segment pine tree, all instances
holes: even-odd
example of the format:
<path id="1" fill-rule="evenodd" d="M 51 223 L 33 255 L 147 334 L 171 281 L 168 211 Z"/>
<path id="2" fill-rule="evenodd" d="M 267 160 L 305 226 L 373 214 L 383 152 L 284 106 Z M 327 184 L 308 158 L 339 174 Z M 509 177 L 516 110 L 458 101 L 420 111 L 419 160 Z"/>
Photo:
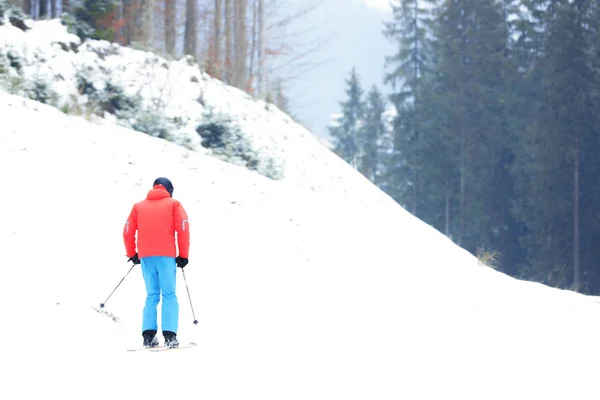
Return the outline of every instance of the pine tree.
<path id="1" fill-rule="evenodd" d="M 432 8 L 437 0 L 400 0 L 392 3 L 393 16 L 391 21 L 385 24 L 384 35 L 398 45 L 398 52 L 393 56 L 386 58 L 386 65 L 394 68 L 386 76 L 385 82 L 391 84 L 394 91 L 390 97 L 397 111 L 397 117 L 394 123 L 395 151 L 388 169 L 393 188 L 391 195 L 403 204 L 410 204 L 409 209 L 414 215 L 418 215 L 418 204 L 423 201 L 421 194 L 421 178 L 420 173 L 426 161 L 422 157 L 422 130 L 420 114 L 424 106 L 422 92 L 423 83 L 431 71 L 433 54 L 431 46 Z"/>
<path id="2" fill-rule="evenodd" d="M 360 156 L 358 144 L 358 137 L 364 113 L 363 92 L 355 68 L 353 68 L 350 74 L 350 78 L 346 82 L 347 88 L 346 90 L 347 100 L 340 103 L 342 110 L 342 115 L 334 121 L 334 125 L 328 129 L 333 141 L 333 151 L 339 156 L 351 165 L 356 168 L 358 167 Z"/>
<path id="3" fill-rule="evenodd" d="M 382 141 L 386 131 L 385 117 L 386 105 L 383 97 L 378 88 L 374 85 L 368 94 L 364 112 L 364 122 L 361 127 L 359 132 L 357 145 L 361 150 L 360 152 L 361 156 L 358 170 L 373 183 L 378 184 L 381 169 L 382 157 Z"/>
<path id="4" fill-rule="evenodd" d="M 598 288 L 598 275 L 593 268 L 582 266 L 582 238 L 598 238 L 600 232 L 589 216 L 598 214 L 599 194 L 596 175 L 599 167 L 597 159 L 599 149 L 598 136 L 599 132 L 597 91 L 593 84 L 598 84 L 598 54 L 593 54 L 597 44 L 599 27 L 595 2 L 590 0 L 562 1 L 549 1 L 545 8 L 536 8 L 537 2 L 528 3 L 536 17 L 532 22 L 540 42 L 531 74 L 538 94 L 531 120 L 520 142 L 517 173 L 520 198 L 518 215 L 527 227 L 526 245 L 530 266 L 527 277 L 556 286 L 590 290 L 590 285 Z M 583 254 L 587 264 L 595 265 L 600 254 L 593 245 Z"/>
<path id="5" fill-rule="evenodd" d="M 495 192 L 491 183 L 503 149 L 502 132 L 503 128 L 501 95 L 503 86 L 502 75 L 505 51 L 505 22 L 500 4 L 494 1 L 454 0 L 446 2 L 441 8 L 436 33 L 439 42 L 437 70 L 439 83 L 436 89 L 440 104 L 444 105 L 444 125 L 437 132 L 447 131 L 444 138 L 456 161 L 450 181 L 458 181 L 458 187 L 454 188 L 457 198 L 455 204 L 457 217 L 452 225 L 452 236 L 458 244 L 473 252 L 479 247 L 490 248 L 489 233 L 498 228 L 492 217 L 492 202 Z"/>

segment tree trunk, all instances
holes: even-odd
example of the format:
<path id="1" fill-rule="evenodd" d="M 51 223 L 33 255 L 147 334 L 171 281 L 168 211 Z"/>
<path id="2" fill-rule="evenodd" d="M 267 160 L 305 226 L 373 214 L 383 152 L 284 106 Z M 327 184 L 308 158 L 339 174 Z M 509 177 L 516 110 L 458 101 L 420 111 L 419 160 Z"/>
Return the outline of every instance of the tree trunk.
<path id="1" fill-rule="evenodd" d="M 241 0 L 233 0 L 233 66 L 232 68 L 234 77 L 231 85 L 238 88 L 240 87 L 239 61 L 240 45 L 241 45 L 240 38 L 240 4 Z"/>
<path id="2" fill-rule="evenodd" d="M 413 86 L 414 104 L 413 109 L 414 107 L 414 132 L 416 143 L 416 148 L 415 150 L 417 169 L 415 173 L 415 180 L 413 188 L 414 191 L 413 196 L 413 215 L 417 216 L 419 211 L 418 207 L 420 191 L 420 174 L 423 160 L 420 157 L 420 149 L 419 112 L 420 110 L 418 106 L 419 96 L 418 88 L 419 68 L 419 48 L 418 25 L 418 0 L 415 0 L 413 9 L 414 17 L 413 22 L 415 31 L 414 42 L 413 67 L 413 78 L 415 82 Z"/>
<path id="3" fill-rule="evenodd" d="M 574 172 L 574 205 L 573 209 L 574 227 L 573 253 L 574 257 L 573 274 L 573 289 L 578 292 L 580 288 L 580 235 L 579 226 L 580 222 L 579 217 L 579 201 L 580 181 L 579 173 L 580 163 L 579 144 L 577 144 L 575 149 Z"/>
<path id="4" fill-rule="evenodd" d="M 466 181 L 466 169 L 465 160 L 466 156 L 465 153 L 466 149 L 465 144 L 465 135 L 464 122 L 461 116 L 460 131 L 459 133 L 460 137 L 460 183 L 459 216 L 459 230 L 458 234 L 457 243 L 460 247 L 462 244 L 466 220 L 465 222 L 466 215 L 465 211 Z"/>
<path id="5" fill-rule="evenodd" d="M 135 7 L 136 0 L 123 0 L 123 16 L 124 20 L 123 33 L 123 40 L 125 45 L 130 45 L 134 41 L 135 35 L 135 19 L 136 11 L 135 13 L 136 5 Z"/>
<path id="6" fill-rule="evenodd" d="M 42 19 L 47 17 L 48 15 L 48 1 L 46 0 L 40 0 L 39 7 L 39 19 Z"/>
<path id="7" fill-rule="evenodd" d="M 58 13 L 57 6 L 57 0 L 51 0 L 50 3 L 51 7 L 50 11 L 51 15 L 52 18 L 56 18 Z"/>
<path id="8" fill-rule="evenodd" d="M 141 31 L 142 35 L 142 41 L 143 45 L 146 50 L 151 50 L 153 46 L 154 18 L 154 7 L 155 3 L 154 0 L 142 0 L 142 7 L 141 11 L 142 19 L 141 23 L 142 23 Z"/>
<path id="9" fill-rule="evenodd" d="M 234 4 L 235 36 L 235 86 L 242 90 L 246 90 L 248 81 L 247 72 L 247 48 L 248 50 L 246 28 L 247 30 L 246 18 L 247 0 L 235 0 Z"/>
<path id="10" fill-rule="evenodd" d="M 224 68 L 225 76 L 225 80 L 229 85 L 233 84 L 233 18 L 233 9 L 232 4 L 233 0 L 225 0 L 225 64 Z"/>
<path id="11" fill-rule="evenodd" d="M 186 17 L 184 37 L 184 54 L 189 55 L 196 57 L 197 45 L 198 24 L 197 23 L 197 0 L 186 0 Z"/>
<path id="12" fill-rule="evenodd" d="M 173 57 L 175 56 L 176 48 L 176 27 L 175 29 L 176 21 L 176 0 L 165 0 L 165 49 L 167 54 Z"/>
<path id="13" fill-rule="evenodd" d="M 250 78 L 248 89 L 256 95 L 253 89 L 251 84 L 255 75 L 254 74 L 256 61 L 257 43 L 257 38 L 258 20 L 257 16 L 258 12 L 258 7 L 257 0 L 252 0 L 252 26 L 250 34 L 250 40 L 251 42 L 249 52 L 249 63 L 248 67 L 247 74 Z"/>
<path id="14" fill-rule="evenodd" d="M 23 12 L 28 16 L 31 16 L 32 14 L 31 0 L 23 0 L 22 5 Z"/>
<path id="15" fill-rule="evenodd" d="M 450 195 L 446 193 L 445 202 L 445 235 L 450 238 Z"/>
<path id="16" fill-rule="evenodd" d="M 265 67 L 265 17 L 264 0 L 258 0 L 258 8 L 257 12 L 258 24 L 257 53 L 257 81 L 256 85 L 257 95 L 258 98 L 263 98 L 265 93 L 264 86 L 266 78 Z"/>
<path id="17" fill-rule="evenodd" d="M 212 60 L 213 76 L 219 79 L 222 79 L 221 43 L 222 29 L 222 0 L 215 0 L 215 9 L 213 43 L 213 62 Z"/>

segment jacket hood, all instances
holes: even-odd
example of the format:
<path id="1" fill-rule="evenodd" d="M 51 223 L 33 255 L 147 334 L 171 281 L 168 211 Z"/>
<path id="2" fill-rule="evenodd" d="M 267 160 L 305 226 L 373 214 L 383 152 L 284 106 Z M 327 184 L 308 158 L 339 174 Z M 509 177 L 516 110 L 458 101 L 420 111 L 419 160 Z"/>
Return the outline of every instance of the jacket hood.
<path id="1" fill-rule="evenodd" d="M 171 197 L 170 193 L 161 185 L 155 185 L 153 189 L 148 192 L 147 196 L 147 200 L 157 200 Z"/>

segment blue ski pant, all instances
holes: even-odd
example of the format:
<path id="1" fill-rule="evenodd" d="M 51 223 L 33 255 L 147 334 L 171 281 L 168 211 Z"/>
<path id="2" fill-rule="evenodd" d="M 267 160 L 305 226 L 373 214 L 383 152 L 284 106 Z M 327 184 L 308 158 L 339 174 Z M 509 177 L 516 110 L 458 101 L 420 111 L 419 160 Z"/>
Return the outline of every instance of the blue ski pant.
<path id="1" fill-rule="evenodd" d="M 175 258 L 159 256 L 150 256 L 141 259 L 142 272 L 145 283 L 147 294 L 145 305 L 143 312 L 142 331 L 149 330 L 153 330 L 158 331 L 157 326 L 157 308 L 162 292 L 162 302 L 161 323 L 162 331 L 169 331 L 177 333 L 178 325 L 179 307 L 176 295 L 176 265 Z"/>

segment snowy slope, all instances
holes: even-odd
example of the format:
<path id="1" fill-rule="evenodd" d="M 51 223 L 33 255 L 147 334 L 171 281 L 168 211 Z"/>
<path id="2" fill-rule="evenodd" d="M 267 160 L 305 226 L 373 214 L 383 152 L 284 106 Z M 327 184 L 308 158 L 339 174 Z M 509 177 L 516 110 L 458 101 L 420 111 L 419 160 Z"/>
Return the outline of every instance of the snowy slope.
<path id="1" fill-rule="evenodd" d="M 20 61 L 20 76 L 27 82 L 45 81 L 56 95 L 55 108 L 0 92 L 0 245 L 3 250 L 0 340 L 7 345 L 1 357 L 0 398 L 125 399 L 478 399 L 597 399 L 600 324 L 598 299 L 513 279 L 478 264 L 476 259 L 438 232 L 413 217 L 319 143 L 310 133 L 279 111 L 203 74 L 186 60 L 168 61 L 145 52 L 93 41 L 82 44 L 56 21 L 27 21 L 32 28 L 27 33 L 8 25 L 0 26 L 0 54 L 9 52 Z M 140 269 L 135 267 L 108 302 L 106 309 L 117 321 L 95 311 L 130 268 L 123 254 L 121 229 L 133 202 L 142 199 L 156 176 L 169 176 L 191 219 L 192 249 L 186 276 L 199 326 L 195 326 L 181 273 L 178 278 L 181 341 L 197 341 L 198 349 L 158 354 L 126 353 L 125 348 L 139 345 L 144 290 Z M 159 112 L 181 123 L 173 134 L 184 147 L 118 126 L 115 118 L 81 118 L 62 114 L 57 108 L 86 102 L 77 92 L 77 75 L 82 71 L 99 87 L 115 82 L 132 94 L 140 92 L 149 109 L 160 99 Z M 264 157 L 272 157 L 285 172 L 282 181 L 276 181 L 206 155 L 194 130 L 209 106 L 233 116 Z"/>
<path id="2" fill-rule="evenodd" d="M 2 356 L 0 398 L 123 399 L 511 399 L 598 399 L 597 386 L 600 328 L 598 299 L 518 281 L 480 265 L 471 255 L 396 205 L 348 168 L 338 167 L 339 187 L 363 197 L 270 180 L 244 169 L 137 132 L 111 126 L 99 126 L 44 105 L 0 92 L 0 166 L 2 186 L 0 214 L 0 241 L 3 250 L 0 301 Z M 186 206 L 191 220 L 192 248 L 186 276 L 199 326 L 194 326 L 182 275 L 178 275 L 181 341 L 197 341 L 197 349 L 162 353 L 127 353 L 123 349 L 139 344 L 144 291 L 140 270 L 135 268 L 107 303 L 106 310 L 118 318 L 118 323 L 94 311 L 131 267 L 124 260 L 121 228 L 133 202 L 144 197 L 153 179 L 161 174 L 173 179 L 176 197 Z M 331 171 L 324 170 L 317 185 L 328 184 Z M 309 176 L 300 164 L 291 174 Z M 314 164 L 330 162 L 325 155 Z"/>

